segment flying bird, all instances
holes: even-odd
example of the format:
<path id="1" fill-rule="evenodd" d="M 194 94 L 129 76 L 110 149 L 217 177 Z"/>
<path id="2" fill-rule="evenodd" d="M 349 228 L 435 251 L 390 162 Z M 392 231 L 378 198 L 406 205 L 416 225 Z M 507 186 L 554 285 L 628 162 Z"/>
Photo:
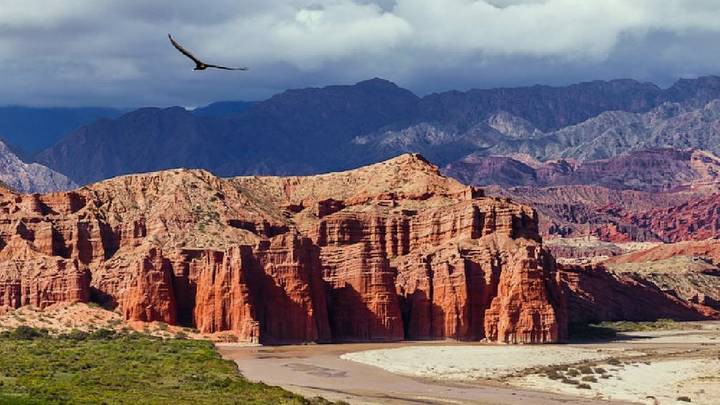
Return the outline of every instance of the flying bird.
<path id="1" fill-rule="evenodd" d="M 192 60 L 196 65 L 194 70 L 204 70 L 209 68 L 213 68 L 225 70 L 248 70 L 248 67 L 228 67 L 219 65 L 209 64 L 202 61 L 196 57 L 190 52 L 184 48 L 169 34 L 168 35 L 169 39 L 172 45 L 181 53 Z"/>

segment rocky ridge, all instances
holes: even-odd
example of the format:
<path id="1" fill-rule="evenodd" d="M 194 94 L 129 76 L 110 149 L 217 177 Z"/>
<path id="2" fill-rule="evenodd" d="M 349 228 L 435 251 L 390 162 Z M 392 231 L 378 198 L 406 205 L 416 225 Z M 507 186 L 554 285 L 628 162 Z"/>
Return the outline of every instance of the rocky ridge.
<path id="1" fill-rule="evenodd" d="M 0 141 L 0 182 L 9 187 L 20 192 L 47 192 L 63 190 L 67 190 L 76 187 L 75 183 L 63 175 L 37 163 L 26 163 L 19 158 L 6 144 Z"/>
<path id="2" fill-rule="evenodd" d="M 564 159 L 542 162 L 516 156 L 484 156 L 473 154 L 443 167 L 443 173 L 464 183 L 477 186 L 497 185 L 505 187 L 549 187 L 589 185 L 607 188 L 613 190 L 629 190 L 659 193 L 665 192 L 691 191 L 708 193 L 717 191 L 720 186 L 720 159 L 711 152 L 693 149 L 660 148 L 628 152 L 608 159 L 581 161 L 570 159 Z"/>

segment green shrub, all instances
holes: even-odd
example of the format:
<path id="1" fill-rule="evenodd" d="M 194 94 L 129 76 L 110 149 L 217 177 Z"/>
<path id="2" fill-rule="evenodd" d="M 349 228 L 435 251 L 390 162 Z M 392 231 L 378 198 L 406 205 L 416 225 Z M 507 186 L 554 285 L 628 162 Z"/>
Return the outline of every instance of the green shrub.
<path id="1" fill-rule="evenodd" d="M 116 338 L 118 335 L 116 331 L 111 329 L 99 329 L 94 331 L 88 336 L 90 339 L 101 340 L 108 340 Z"/>
<path id="2" fill-rule="evenodd" d="M 579 389 L 591 389 L 591 386 L 589 384 L 585 383 L 581 383 L 576 387 Z"/>
<path id="3" fill-rule="evenodd" d="M 617 332 L 646 331 L 661 330 L 677 330 L 698 329 L 702 327 L 699 324 L 680 322 L 670 319 L 659 319 L 655 321 L 640 321 L 642 322 L 626 321 L 604 322 L 597 325 L 598 327 L 611 329 Z"/>
<path id="4" fill-rule="evenodd" d="M 164 340 L 138 334 L 117 336 L 101 329 L 89 334 L 77 331 L 66 334 L 73 337 L 53 338 L 31 328 L 23 328 L 0 340 L 0 404 L 94 404 L 147 403 L 172 405 L 189 403 L 194 405 L 215 404 L 328 404 L 325 400 L 303 398 L 279 388 L 250 382 L 238 374 L 235 363 L 221 359 L 211 342 L 191 340 Z"/>
<path id="5" fill-rule="evenodd" d="M 612 328 L 600 325 L 584 324 L 574 323 L 569 326 L 569 337 L 571 341 L 596 341 L 601 340 L 603 341 L 615 339 L 617 332 Z"/>
<path id="6" fill-rule="evenodd" d="M 60 336 L 64 339 L 67 339 L 77 341 L 82 341 L 88 339 L 89 335 L 89 333 L 76 329 L 72 329 L 71 331 Z"/>
<path id="7" fill-rule="evenodd" d="M 48 331 L 44 329 L 38 329 L 23 325 L 17 327 L 17 328 L 10 332 L 9 337 L 13 339 L 30 340 L 47 336 L 48 335 Z"/>
<path id="8" fill-rule="evenodd" d="M 582 381 L 589 382 L 597 382 L 598 380 L 593 376 L 585 376 L 581 378 Z"/>

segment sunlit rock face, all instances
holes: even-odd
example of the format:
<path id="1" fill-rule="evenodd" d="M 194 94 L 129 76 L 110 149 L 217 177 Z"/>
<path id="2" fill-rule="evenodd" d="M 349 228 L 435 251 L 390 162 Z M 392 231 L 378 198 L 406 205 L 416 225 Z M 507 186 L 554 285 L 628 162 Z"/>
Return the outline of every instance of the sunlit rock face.
<path id="1" fill-rule="evenodd" d="M 120 177 L 71 191 L 42 195 L 21 195 L 8 190 L 1 191 L 0 305 L 9 309 L 29 304 L 40 308 L 59 302 L 96 302 L 122 313 L 126 320 L 190 325 L 205 333 L 233 333 L 243 341 L 271 343 L 429 339 L 486 340 L 511 343 L 555 342 L 564 338 L 566 321 L 564 303 L 553 261 L 541 244 L 535 211 L 504 199 L 484 197 L 482 192 L 447 178 L 419 155 L 403 155 L 392 160 L 346 172 L 304 177 L 242 177 L 222 179 L 202 170 L 176 170 Z"/>

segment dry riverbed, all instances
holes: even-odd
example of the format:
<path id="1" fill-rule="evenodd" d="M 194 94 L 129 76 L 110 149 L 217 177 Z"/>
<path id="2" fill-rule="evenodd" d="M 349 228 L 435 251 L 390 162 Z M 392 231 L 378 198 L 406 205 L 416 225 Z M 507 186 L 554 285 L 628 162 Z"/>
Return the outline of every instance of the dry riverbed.
<path id="1" fill-rule="evenodd" d="M 438 403 L 517 404 L 608 403 L 679 404 L 685 403 L 718 404 L 720 396 L 720 322 L 705 322 L 699 329 L 655 331 L 623 333 L 614 341 L 602 343 L 530 346 L 514 346 L 440 342 L 408 342 L 389 344 L 310 345 L 248 348 L 229 344 L 218 344 L 221 355 L 236 361 L 242 373 L 252 380 L 280 386 L 305 395 L 321 395 L 327 398 L 355 403 L 397 404 Z"/>

